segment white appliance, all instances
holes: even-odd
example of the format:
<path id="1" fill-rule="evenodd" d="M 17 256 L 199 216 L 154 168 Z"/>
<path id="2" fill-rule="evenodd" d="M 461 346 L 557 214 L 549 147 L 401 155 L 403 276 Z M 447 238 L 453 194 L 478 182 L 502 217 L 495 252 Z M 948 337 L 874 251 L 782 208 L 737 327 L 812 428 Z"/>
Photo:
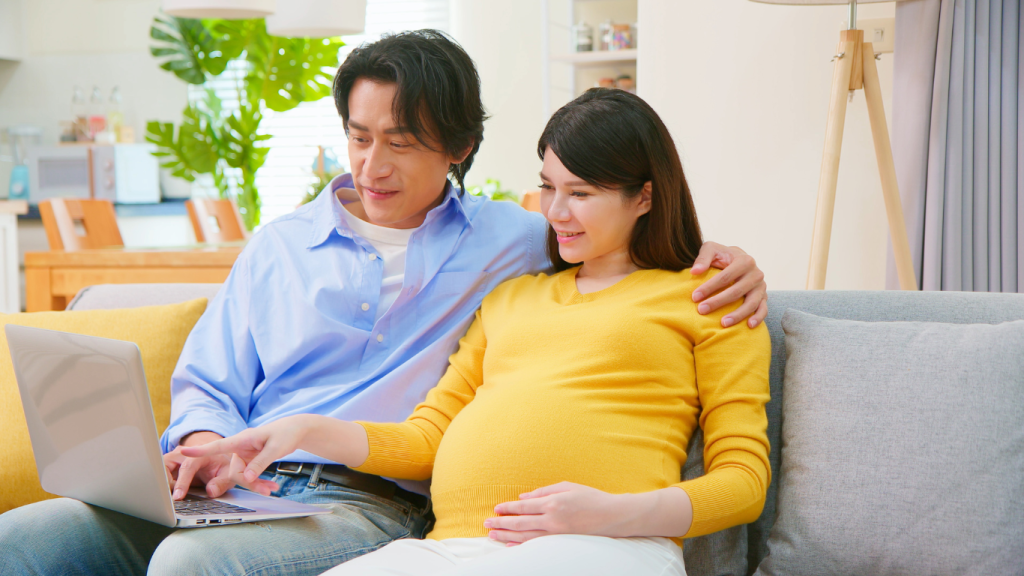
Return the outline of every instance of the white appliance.
<path id="1" fill-rule="evenodd" d="M 55 197 L 89 199 L 90 194 L 88 146 L 69 145 L 67 146 L 39 146 L 29 147 L 27 152 L 30 186 L 29 204 L 36 205 L 43 200 Z"/>
<path id="2" fill-rule="evenodd" d="M 161 202 L 158 159 L 151 154 L 157 148 L 151 144 L 116 144 L 90 147 L 92 159 L 92 197 L 96 199 L 106 199 L 118 204 L 144 204 Z"/>
<path id="3" fill-rule="evenodd" d="M 143 204 L 160 202 L 159 166 L 156 157 L 152 156 L 155 146 L 151 144 L 116 144 L 112 145 L 70 145 L 30 147 L 28 152 L 30 203 L 35 204 L 50 198 L 106 199 L 118 204 Z"/>

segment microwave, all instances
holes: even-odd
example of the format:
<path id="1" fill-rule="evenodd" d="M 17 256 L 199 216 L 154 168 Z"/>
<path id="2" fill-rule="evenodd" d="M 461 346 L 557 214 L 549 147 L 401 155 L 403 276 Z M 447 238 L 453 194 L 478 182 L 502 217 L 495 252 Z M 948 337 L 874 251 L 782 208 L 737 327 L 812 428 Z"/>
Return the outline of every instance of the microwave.
<path id="1" fill-rule="evenodd" d="M 159 168 L 157 158 L 151 154 L 156 148 L 151 144 L 116 144 L 112 145 L 71 145 L 30 147 L 26 152 L 29 169 L 29 202 L 33 205 L 50 198 L 106 199 L 120 204 L 160 203 Z"/>

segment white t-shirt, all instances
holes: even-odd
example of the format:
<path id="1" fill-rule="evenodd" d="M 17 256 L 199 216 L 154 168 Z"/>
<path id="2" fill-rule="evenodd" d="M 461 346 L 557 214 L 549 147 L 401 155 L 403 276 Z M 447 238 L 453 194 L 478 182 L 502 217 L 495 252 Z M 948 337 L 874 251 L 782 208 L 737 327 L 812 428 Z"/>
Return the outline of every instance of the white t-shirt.
<path id="1" fill-rule="evenodd" d="M 346 222 L 353 231 L 373 246 L 384 261 L 382 284 L 374 321 L 379 320 L 395 301 L 400 293 L 403 285 L 406 254 L 409 240 L 416 228 L 408 229 L 396 229 L 379 226 L 363 220 L 350 213 L 347 208 L 342 212 Z"/>

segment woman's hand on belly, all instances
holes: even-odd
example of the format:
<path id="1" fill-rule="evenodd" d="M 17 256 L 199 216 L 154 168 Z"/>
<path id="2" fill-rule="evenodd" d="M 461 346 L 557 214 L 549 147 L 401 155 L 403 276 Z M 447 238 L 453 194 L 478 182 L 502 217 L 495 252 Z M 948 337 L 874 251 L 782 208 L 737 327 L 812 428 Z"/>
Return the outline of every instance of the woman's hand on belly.
<path id="1" fill-rule="evenodd" d="M 513 545 L 541 536 L 553 534 L 582 534 L 615 537 L 657 536 L 674 537 L 682 536 L 688 531 L 692 518 L 692 508 L 689 497 L 682 488 L 674 487 L 638 494 L 611 494 L 591 487 L 569 482 L 562 482 L 521 495 L 518 501 L 502 503 L 495 507 L 496 517 L 486 520 L 484 524 L 489 530 L 489 537 L 497 541 Z"/>

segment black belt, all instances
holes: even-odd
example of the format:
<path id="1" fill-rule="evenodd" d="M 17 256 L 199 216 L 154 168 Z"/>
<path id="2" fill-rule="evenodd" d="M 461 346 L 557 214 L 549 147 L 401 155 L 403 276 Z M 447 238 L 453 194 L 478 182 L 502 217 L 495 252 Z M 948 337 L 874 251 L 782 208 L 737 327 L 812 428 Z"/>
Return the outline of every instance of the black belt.
<path id="1" fill-rule="evenodd" d="M 427 508 L 429 500 L 426 496 L 403 489 L 395 483 L 378 476 L 354 471 L 345 466 L 339 465 L 320 465 L 309 463 L 287 462 L 278 462 L 276 466 L 277 473 L 292 476 L 310 476 L 310 487 L 315 486 L 319 480 L 330 482 L 336 484 L 391 500 L 397 497 L 423 510 Z"/>

